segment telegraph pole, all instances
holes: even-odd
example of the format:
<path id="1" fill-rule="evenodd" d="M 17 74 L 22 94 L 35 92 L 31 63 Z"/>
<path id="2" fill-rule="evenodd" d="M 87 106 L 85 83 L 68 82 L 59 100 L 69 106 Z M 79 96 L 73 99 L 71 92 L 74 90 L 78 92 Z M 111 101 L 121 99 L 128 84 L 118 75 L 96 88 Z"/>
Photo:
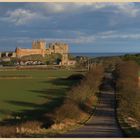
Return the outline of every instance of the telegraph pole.
<path id="1" fill-rule="evenodd" d="M 89 70 L 89 57 L 87 62 L 88 64 L 88 72 Z"/>

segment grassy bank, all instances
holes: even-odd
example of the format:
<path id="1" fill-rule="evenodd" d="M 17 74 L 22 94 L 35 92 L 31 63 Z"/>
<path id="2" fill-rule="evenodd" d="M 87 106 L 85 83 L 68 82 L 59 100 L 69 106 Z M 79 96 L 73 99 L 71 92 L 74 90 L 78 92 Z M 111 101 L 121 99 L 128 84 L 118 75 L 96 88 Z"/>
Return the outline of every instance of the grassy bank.
<path id="1" fill-rule="evenodd" d="M 118 118 L 118 123 L 119 121 L 120 126 L 125 137 L 131 138 L 135 138 L 133 137 L 138 138 L 140 137 L 140 129 L 136 128 L 136 124 L 137 126 L 138 124 L 134 119 L 126 117 L 125 119 L 124 116 L 122 116 L 119 112 L 118 110 L 117 114 Z"/>
<path id="2" fill-rule="evenodd" d="M 117 108 L 117 112 L 118 120 L 123 131 L 126 137 L 139 137 L 140 135 L 140 121 L 139 123 L 140 115 L 140 102 L 139 104 L 140 96 L 138 82 L 139 71 L 139 67 L 135 62 L 131 61 L 122 61 L 122 62 L 118 64 L 114 73 L 114 75 L 116 82 L 116 90 Z"/>
<path id="3" fill-rule="evenodd" d="M 1 89 L 3 92 L 3 94 L 0 94 L 1 98 L 1 105 L 7 108 L 1 107 L 1 118 L 6 118 L 0 122 L 0 128 L 1 134 L 0 132 L 1 137 L 46 137 L 54 135 L 65 132 L 65 131 L 78 126 L 78 125 L 84 123 L 88 119 L 92 112 L 94 108 L 97 101 L 97 94 L 99 90 L 99 87 L 102 81 L 103 73 L 103 69 L 100 65 L 95 68 L 89 71 L 85 76 L 85 77 L 78 73 L 82 72 L 68 71 L 35 71 L 22 70 L 16 71 L 5 71 L 1 72 L 0 76 L 4 78 L 9 76 L 9 78 L 13 75 L 19 77 L 25 75 L 32 77 L 31 79 L 5 79 L 0 79 L 1 85 Z M 82 81 L 79 83 L 79 79 Z"/>
<path id="4" fill-rule="evenodd" d="M 54 130 L 58 132 L 56 133 L 62 133 L 72 128 L 79 127 L 83 124 L 89 119 L 95 108 L 96 104 L 98 100 L 99 92 L 101 83 L 104 76 L 104 68 L 101 66 L 103 65 L 98 65 L 92 69 L 90 69 L 82 80 L 78 84 L 78 85 L 72 87 L 68 93 L 63 103 L 54 113 L 55 114 L 54 121 L 55 123 L 50 127 Z"/>

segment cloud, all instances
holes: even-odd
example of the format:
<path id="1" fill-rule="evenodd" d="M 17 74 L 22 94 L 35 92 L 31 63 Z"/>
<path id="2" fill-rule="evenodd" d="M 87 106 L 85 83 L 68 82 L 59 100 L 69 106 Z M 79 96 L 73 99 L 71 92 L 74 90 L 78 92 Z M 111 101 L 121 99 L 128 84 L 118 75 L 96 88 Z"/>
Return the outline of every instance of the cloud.
<path id="1" fill-rule="evenodd" d="M 13 11 L 7 11 L 6 16 L 5 18 L 4 16 L 4 20 L 15 24 L 16 25 L 24 25 L 29 23 L 33 21 L 33 20 L 38 18 L 40 16 L 36 13 L 31 11 L 32 10 L 20 9 L 16 9 Z"/>
<path id="2" fill-rule="evenodd" d="M 130 2 L 132 3 L 40 3 L 38 6 L 40 9 L 45 9 L 47 13 L 69 13 L 80 12 L 82 13 L 88 11 L 100 11 L 98 10 L 110 11 L 110 12 L 118 14 L 118 13 L 127 15 L 128 16 L 134 17 L 138 15 L 140 13 L 140 9 L 135 5 L 137 4 Z M 32 4 L 29 6 L 33 7 L 37 7 L 37 6 L 36 4 Z"/>
<path id="3" fill-rule="evenodd" d="M 135 3 L 36 3 L 31 3 L 27 4 L 24 4 L 24 6 L 22 8 L 19 4 L 16 9 L 14 6 L 14 10 L 12 9 L 6 12 L 5 17 L 2 17 L 0 20 L 7 21 L 16 25 L 25 25 L 31 23 L 35 20 L 39 22 L 37 19 L 41 19 L 45 20 L 48 19 L 52 19 L 51 17 L 55 16 L 57 14 L 64 15 L 65 17 L 69 14 L 76 14 L 81 13 L 92 12 L 108 12 L 113 13 L 120 16 L 120 14 L 123 14 L 124 16 L 133 17 L 138 17 L 136 16 L 140 15 L 140 8 L 137 7 Z M 112 25 L 116 24 L 116 19 L 114 22 L 113 14 L 110 20 L 111 24 Z M 41 20 L 40 20 L 41 23 L 43 21 Z"/>
<path id="4" fill-rule="evenodd" d="M 83 33 L 80 33 L 82 34 L 74 38 L 70 37 L 62 37 L 58 38 L 60 37 L 45 38 L 41 38 L 27 37 L 14 37 L 4 38 L 0 38 L 0 41 L 8 41 L 6 40 L 13 41 L 17 41 L 15 42 L 23 44 L 27 43 L 31 43 L 33 40 L 37 40 L 39 39 L 44 40 L 48 42 L 62 42 L 60 41 L 72 44 L 91 44 L 99 41 L 108 40 L 116 39 L 123 40 L 129 39 L 130 40 L 139 40 L 140 38 L 140 33 L 135 34 L 129 33 L 123 33 L 115 31 L 106 31 L 108 32 L 103 32 L 95 34 L 87 35 Z"/>
<path id="5" fill-rule="evenodd" d="M 32 42 L 32 38 L 28 37 L 1 37 L 0 39 L 0 43 L 5 42 L 3 43 L 8 42 L 13 42 L 17 45 L 21 44 L 30 43 Z M 16 47 L 16 46 L 15 45 L 15 47 Z"/>
<path id="6" fill-rule="evenodd" d="M 127 3 L 125 4 L 118 4 L 116 5 L 118 9 L 119 10 L 115 10 L 116 13 L 120 13 L 120 12 L 129 16 L 134 17 L 135 17 L 140 14 L 140 9 L 137 7 L 136 6 L 134 3 Z"/>
<path id="7" fill-rule="evenodd" d="M 95 41 L 95 37 L 93 36 L 80 36 L 76 38 L 41 38 L 41 39 L 46 41 L 49 42 L 64 42 L 70 44 L 89 44 L 94 42 Z"/>
<path id="8" fill-rule="evenodd" d="M 114 31 L 107 31 L 109 32 L 104 32 L 97 35 L 96 36 L 95 38 L 98 39 L 96 38 L 101 39 L 128 39 L 135 40 L 140 39 L 140 33 L 134 33 L 136 34 L 132 33 L 125 33 Z"/>
<path id="9" fill-rule="evenodd" d="M 134 4 L 136 3 L 132 3 L 133 2 L 129 3 L 95 3 L 93 6 L 93 10 L 97 10 L 106 9 L 106 10 L 111 12 L 114 13 L 119 14 L 117 13 L 121 14 L 124 14 L 128 16 L 135 17 L 140 14 L 140 9 Z"/>
<path id="10" fill-rule="evenodd" d="M 111 41 L 112 39 L 115 40 L 127 40 L 125 39 L 130 40 L 140 40 L 140 33 L 135 34 L 131 33 L 123 33 L 115 31 L 106 31 L 108 32 L 103 32 L 99 33 L 92 35 L 94 34 L 88 35 L 84 35 L 74 38 L 45 38 L 43 39 L 50 42 L 55 41 L 62 41 L 67 43 L 78 44 L 90 44 L 101 41 L 106 40 L 107 40 Z"/>

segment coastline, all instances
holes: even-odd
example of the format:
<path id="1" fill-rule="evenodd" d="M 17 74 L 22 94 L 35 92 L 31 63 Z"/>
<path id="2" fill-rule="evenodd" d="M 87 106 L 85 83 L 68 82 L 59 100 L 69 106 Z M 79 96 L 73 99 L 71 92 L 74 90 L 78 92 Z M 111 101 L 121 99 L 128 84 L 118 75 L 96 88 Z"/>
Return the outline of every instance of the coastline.
<path id="1" fill-rule="evenodd" d="M 70 52 L 70 54 L 76 57 L 77 56 L 82 56 L 94 58 L 99 57 L 105 57 L 118 56 L 122 56 L 128 54 L 136 54 L 140 53 L 140 52 L 115 52 L 117 53 L 113 52 L 104 52 L 106 53 L 102 52 L 101 53 L 99 52 L 92 53 L 90 52 Z"/>

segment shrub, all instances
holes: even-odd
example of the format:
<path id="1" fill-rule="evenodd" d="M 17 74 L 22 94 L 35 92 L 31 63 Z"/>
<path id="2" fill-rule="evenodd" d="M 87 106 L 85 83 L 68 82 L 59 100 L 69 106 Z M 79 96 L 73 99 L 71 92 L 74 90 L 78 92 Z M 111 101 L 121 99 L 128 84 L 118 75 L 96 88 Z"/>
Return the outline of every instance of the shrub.
<path id="1" fill-rule="evenodd" d="M 94 94 L 92 89 L 86 84 L 83 82 L 77 86 L 73 87 L 69 93 L 68 94 L 68 98 L 69 98 L 79 105 L 83 104 L 88 97 Z"/>
<path id="2" fill-rule="evenodd" d="M 0 126 L 0 137 L 6 138 L 10 138 L 18 136 L 17 135 L 17 130 L 16 126 Z"/>
<path id="3" fill-rule="evenodd" d="M 39 129 L 40 129 L 40 127 L 42 123 L 38 121 L 27 121 L 25 122 L 19 125 L 21 126 L 18 127 L 22 128 L 26 128 L 34 130 Z"/>
<path id="4" fill-rule="evenodd" d="M 91 95 L 93 96 L 88 97 L 84 103 L 84 105 L 83 103 L 81 107 L 84 112 L 89 113 L 89 114 L 93 112 L 94 106 L 97 102 L 97 97 L 95 95 Z"/>
<path id="5" fill-rule="evenodd" d="M 81 82 L 77 85 L 73 87 L 72 88 L 68 93 L 63 105 L 59 108 L 57 109 L 56 114 L 56 121 L 57 123 L 62 121 L 67 118 L 76 120 L 79 119 L 79 121 L 82 117 L 83 112 L 88 113 L 93 109 L 92 106 L 94 103 L 94 101 L 92 97 L 96 97 L 96 93 L 99 89 L 99 87 L 101 83 L 102 79 L 104 75 L 103 73 L 104 73 L 103 67 L 100 65 L 98 65 L 92 69 L 86 74 L 85 78 L 81 80 Z M 74 78 L 76 77 L 74 76 L 73 76 Z M 89 99 L 91 98 L 92 100 Z M 93 98 L 95 99 L 97 98 Z M 81 75 L 80 76 L 81 78 Z"/>
<path id="6" fill-rule="evenodd" d="M 98 92 L 100 84 L 101 84 L 103 76 L 104 76 L 104 70 L 102 66 L 100 65 L 96 65 L 98 66 L 94 67 L 88 71 L 88 72 L 85 77 L 80 83 L 80 84 L 72 88 L 70 92 L 68 94 L 68 98 L 69 98 L 78 104 L 79 104 L 79 105 L 84 103 L 88 97 L 89 97 L 96 94 Z"/>
<path id="7" fill-rule="evenodd" d="M 118 94 L 119 99 L 118 104 L 119 102 L 119 109 L 121 114 L 125 116 L 129 116 L 134 117 L 139 119 L 140 117 L 140 101 L 139 103 L 140 98 L 140 94 L 138 84 L 138 75 L 139 69 L 138 65 L 134 62 L 130 61 L 126 61 L 117 65 L 117 66 L 116 70 L 115 75 L 117 79 L 116 86 L 117 91 L 119 95 Z"/>
<path id="8" fill-rule="evenodd" d="M 26 121 L 28 122 L 21 123 L 17 128 L 17 132 L 19 135 L 24 134 L 24 135 L 29 134 L 38 133 L 41 127 L 42 123 L 38 121 Z"/>
<path id="9" fill-rule="evenodd" d="M 80 80 L 84 79 L 84 75 L 82 74 L 74 74 L 70 76 L 66 79 L 69 80 Z"/>
<path id="10" fill-rule="evenodd" d="M 104 69 L 102 65 L 96 65 L 96 67 L 94 67 L 91 69 L 90 70 L 86 75 L 85 77 L 86 77 L 85 83 L 86 81 L 85 85 L 86 84 L 91 88 L 93 89 L 94 93 L 98 91 L 96 90 L 98 90 L 100 85 L 102 81 L 102 79 L 104 75 Z"/>
<path id="11" fill-rule="evenodd" d="M 55 122 L 58 123 L 62 122 L 66 119 L 72 119 L 76 120 L 80 118 L 81 111 L 77 105 L 73 102 L 70 100 L 66 100 L 64 104 L 59 108 L 57 110 L 55 114 L 56 118 L 55 117 Z"/>

